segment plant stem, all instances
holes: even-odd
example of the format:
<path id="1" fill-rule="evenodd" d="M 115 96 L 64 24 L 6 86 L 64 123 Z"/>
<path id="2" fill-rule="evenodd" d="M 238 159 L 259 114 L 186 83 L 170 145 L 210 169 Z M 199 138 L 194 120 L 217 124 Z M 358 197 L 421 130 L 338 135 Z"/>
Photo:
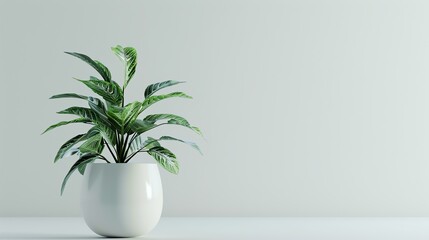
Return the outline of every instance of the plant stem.
<path id="1" fill-rule="evenodd" d="M 123 94 L 122 95 L 122 107 L 124 107 L 124 93 L 125 89 L 123 86 L 122 90 Z"/>
<path id="2" fill-rule="evenodd" d="M 128 144 L 129 136 L 130 136 L 127 132 L 126 137 L 124 143 L 124 148 L 123 146 L 124 154 L 124 158 L 126 158 L 127 154 L 127 149 L 128 149 L 130 144 Z"/>
<path id="3" fill-rule="evenodd" d="M 122 87 L 122 107 L 124 107 L 125 89 L 125 87 L 127 76 L 127 64 L 125 60 L 124 62 L 124 83 Z"/>
<path id="4" fill-rule="evenodd" d="M 123 163 L 125 159 L 123 155 L 124 153 L 124 148 L 123 150 L 124 144 L 124 135 L 122 130 L 120 136 L 120 141 L 118 145 L 119 146 L 118 148 L 120 149 L 118 154 L 118 158 L 120 163 Z"/>
<path id="5" fill-rule="evenodd" d="M 115 141 L 116 139 L 115 149 L 117 160 L 119 157 L 119 146 L 118 148 L 119 142 L 119 134 L 116 130 L 115 133 Z"/>
<path id="6" fill-rule="evenodd" d="M 132 143 L 135 139 L 137 135 L 137 133 L 134 133 L 129 142 L 129 144 L 127 144 L 127 148 L 125 152 L 125 156 L 127 157 L 128 153 Z"/>
<path id="7" fill-rule="evenodd" d="M 105 143 L 105 144 L 107 147 L 113 158 L 114 158 L 115 162 L 118 162 L 116 157 L 115 156 L 115 155 L 112 151 L 109 145 L 106 141 L 106 140 L 103 139 Z"/>
<path id="8" fill-rule="evenodd" d="M 120 162 L 126 163 L 130 161 L 132 157 L 134 157 L 137 153 L 142 152 L 148 152 L 146 151 L 140 151 L 142 150 L 147 146 L 153 142 L 155 141 L 152 141 L 147 144 L 131 155 L 127 157 L 131 143 L 135 140 L 135 138 L 139 136 L 135 132 L 130 141 L 130 145 L 129 143 L 127 147 L 126 144 L 126 143 L 123 145 L 125 149 L 126 146 L 127 148 L 124 154 L 122 151 L 122 146 L 121 149 L 121 154 L 118 153 L 118 158 L 119 159 L 120 157 L 120 159 L 119 163 Z M 162 123 L 157 125 L 150 129 L 152 129 L 160 126 L 170 124 L 168 123 Z M 122 140 L 120 145 L 122 145 L 123 143 L 123 138 Z M 127 141 L 128 139 L 128 138 L 129 134 L 127 137 Z M 122 158 L 122 155 L 124 157 Z M 123 161 L 121 160 L 123 159 Z"/>
<path id="9" fill-rule="evenodd" d="M 137 151 L 128 157 L 125 161 L 126 162 L 130 161 L 132 157 L 134 157 L 137 153 L 142 152 L 149 152 L 147 151 L 142 151 L 144 148 L 154 142 L 158 141 L 160 139 L 156 139 L 156 140 L 151 141 L 142 147 Z"/>
<path id="10" fill-rule="evenodd" d="M 106 161 L 108 163 L 112 163 L 106 159 L 103 155 L 99 154 L 98 155 L 101 159 Z"/>

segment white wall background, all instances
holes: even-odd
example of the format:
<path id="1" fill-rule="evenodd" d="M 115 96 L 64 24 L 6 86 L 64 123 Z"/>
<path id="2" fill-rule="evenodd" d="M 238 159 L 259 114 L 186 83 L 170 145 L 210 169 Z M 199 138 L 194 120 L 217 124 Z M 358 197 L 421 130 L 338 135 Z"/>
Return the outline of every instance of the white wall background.
<path id="1" fill-rule="evenodd" d="M 70 180 L 64 196 L 59 196 L 60 184 L 72 163 L 71 159 L 53 165 L 53 158 L 58 147 L 79 130 L 85 129 L 80 125 L 66 127 L 42 136 L 41 132 L 49 125 L 65 118 L 54 113 L 80 101 L 47 100 L 53 94 L 72 91 L 90 93 L 71 77 L 83 78 L 95 73 L 81 61 L 61 53 L 65 51 L 83 52 L 106 63 L 117 79 L 122 75 L 121 65 L 109 49 L 116 44 L 136 46 L 140 56 L 137 74 L 127 93 L 130 100 L 141 98 L 146 84 L 169 79 L 186 80 L 188 84 L 176 87 L 194 96 L 194 101 L 178 100 L 159 103 L 152 111 L 180 113 L 205 132 L 205 141 L 182 129 L 168 128 L 178 136 L 200 142 L 206 155 L 202 157 L 185 146 L 175 144 L 182 166 L 180 175 L 174 176 L 162 171 L 165 196 L 164 216 L 429 216 L 429 14 L 429 1 L 336 0 L 270 1 L 199 1 L 195 0 L 163 1 L 24 1 L 0 0 L 0 129 L 0 216 L 80 216 L 79 193 L 81 177 L 77 174 Z"/>

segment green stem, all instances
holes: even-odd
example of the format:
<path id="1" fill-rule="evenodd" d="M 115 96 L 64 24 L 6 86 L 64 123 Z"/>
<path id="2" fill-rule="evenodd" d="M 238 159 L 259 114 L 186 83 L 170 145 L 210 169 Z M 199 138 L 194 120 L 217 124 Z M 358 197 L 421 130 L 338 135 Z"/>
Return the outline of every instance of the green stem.
<path id="1" fill-rule="evenodd" d="M 128 150 L 130 145 L 128 139 L 129 141 L 129 136 L 131 135 L 127 133 L 124 144 L 124 157 L 126 158 Z"/>
<path id="2" fill-rule="evenodd" d="M 124 82 L 122 88 L 122 107 L 124 107 L 124 103 L 125 91 L 125 87 L 127 75 L 127 64 L 125 60 L 124 63 Z"/>
<path id="3" fill-rule="evenodd" d="M 120 143 L 119 144 L 120 148 L 119 157 L 120 155 L 119 159 L 120 157 L 120 162 L 123 163 L 125 159 L 123 155 L 124 153 L 124 148 L 123 150 L 124 144 L 123 146 L 124 142 L 124 135 L 121 131 L 120 139 Z"/>
<path id="4" fill-rule="evenodd" d="M 122 89 L 122 94 L 123 92 L 122 97 L 122 107 L 124 107 L 124 97 L 125 93 L 124 95 L 125 88 L 123 86 Z"/>
<path id="5" fill-rule="evenodd" d="M 138 133 L 134 133 L 130 140 L 128 145 L 127 146 L 126 152 L 125 153 L 126 158 L 127 156 L 132 143 L 138 135 L 136 134 Z"/>
<path id="6" fill-rule="evenodd" d="M 131 158 L 135 156 L 137 153 L 142 152 L 147 152 L 150 150 L 146 151 L 142 151 L 144 148 L 154 142 L 159 141 L 159 139 L 154 139 L 156 140 L 151 141 L 142 147 L 137 151 L 128 157 L 127 158 L 125 161 L 125 163 L 131 160 Z"/>
<path id="7" fill-rule="evenodd" d="M 112 163 L 106 159 L 103 155 L 99 154 L 98 155 L 100 158 L 108 163 Z"/>
<path id="8" fill-rule="evenodd" d="M 106 145 L 108 149 L 115 161 L 116 162 L 117 162 L 117 158 L 115 156 L 109 145 L 106 141 L 106 140 L 103 139 L 105 143 L 105 145 Z"/>

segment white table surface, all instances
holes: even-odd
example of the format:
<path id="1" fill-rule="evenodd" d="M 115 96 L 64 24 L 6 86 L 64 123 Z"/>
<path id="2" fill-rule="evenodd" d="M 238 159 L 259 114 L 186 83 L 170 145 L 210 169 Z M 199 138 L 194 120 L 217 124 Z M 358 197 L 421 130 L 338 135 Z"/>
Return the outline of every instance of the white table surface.
<path id="1" fill-rule="evenodd" d="M 327 239 L 332 240 L 340 239 L 345 240 L 363 239 L 390 240 L 402 239 L 406 240 L 421 239 L 429 240 L 429 218 L 162 218 L 156 228 L 148 235 L 139 239 L 161 240 L 186 239 L 262 239 L 266 240 L 277 239 L 310 240 L 323 240 Z M 14 240 L 19 239 L 101 239 L 89 229 L 82 218 L 0 218 L 0 239 Z"/>

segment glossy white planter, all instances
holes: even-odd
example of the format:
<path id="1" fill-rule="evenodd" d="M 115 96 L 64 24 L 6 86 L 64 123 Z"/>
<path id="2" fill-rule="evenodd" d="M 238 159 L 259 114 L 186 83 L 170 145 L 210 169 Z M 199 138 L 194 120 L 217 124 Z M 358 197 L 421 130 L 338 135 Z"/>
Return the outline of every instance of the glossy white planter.
<path id="1" fill-rule="evenodd" d="M 85 221 L 91 230 L 100 235 L 108 237 L 134 237 L 144 235 L 151 231 L 157 224 L 161 215 L 163 203 L 163 196 L 161 180 L 157 164 L 137 163 L 118 164 L 98 163 L 92 163 L 87 166 L 84 176 L 81 197 L 81 204 Z"/>

